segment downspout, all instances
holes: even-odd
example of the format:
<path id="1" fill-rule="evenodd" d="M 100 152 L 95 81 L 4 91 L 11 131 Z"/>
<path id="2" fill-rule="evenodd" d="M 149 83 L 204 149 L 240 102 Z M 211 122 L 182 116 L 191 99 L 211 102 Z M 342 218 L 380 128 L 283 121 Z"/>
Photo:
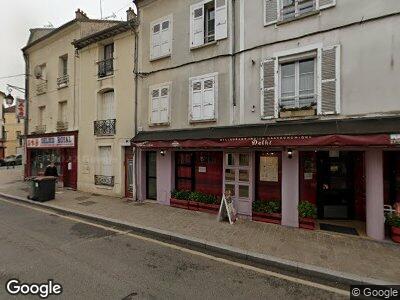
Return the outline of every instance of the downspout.
<path id="1" fill-rule="evenodd" d="M 233 107 L 232 111 L 233 111 L 232 123 L 235 124 L 236 106 L 237 106 L 236 95 L 236 53 L 235 55 L 236 47 L 236 27 L 235 20 L 236 20 L 235 16 L 236 8 L 235 10 L 236 1 L 232 0 L 232 31 L 231 35 L 232 45 L 231 51 L 232 57 L 232 66 L 231 64 L 232 72 L 232 83 L 231 81 L 232 87 L 232 103 Z"/>
<path id="2" fill-rule="evenodd" d="M 29 84 L 30 74 L 29 59 L 29 55 L 24 52 L 23 53 L 23 54 L 25 62 L 25 109 L 24 130 L 24 177 L 27 177 L 29 173 L 27 169 L 28 168 L 27 159 L 27 137 L 29 133 Z"/>
<path id="3" fill-rule="evenodd" d="M 134 83 L 135 88 L 134 97 L 135 97 L 134 102 L 134 136 L 136 136 L 138 132 L 138 81 L 139 77 L 138 66 L 138 56 L 139 42 L 138 35 L 139 29 L 138 29 L 140 22 L 140 18 L 139 8 L 136 4 L 137 12 L 137 20 L 139 21 L 134 32 L 135 33 L 134 40 Z M 135 201 L 138 201 L 138 179 L 139 173 L 138 169 L 139 163 L 139 158 L 138 160 L 139 152 L 136 146 L 134 150 L 135 162 L 134 168 L 135 170 L 135 174 L 134 179 L 135 183 L 135 192 L 133 196 Z"/>

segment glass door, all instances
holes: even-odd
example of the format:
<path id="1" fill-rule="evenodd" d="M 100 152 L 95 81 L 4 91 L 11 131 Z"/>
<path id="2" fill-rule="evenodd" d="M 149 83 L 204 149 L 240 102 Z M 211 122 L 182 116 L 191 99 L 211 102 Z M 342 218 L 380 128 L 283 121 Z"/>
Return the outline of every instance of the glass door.
<path id="1" fill-rule="evenodd" d="M 157 187 L 156 166 L 156 159 L 157 153 L 154 151 L 149 151 L 151 152 L 146 152 L 146 198 L 156 200 L 157 198 Z"/>
<path id="2" fill-rule="evenodd" d="M 225 191 L 230 190 L 235 208 L 239 214 L 244 215 L 251 215 L 252 210 L 251 203 L 251 187 L 250 183 L 251 165 L 251 157 L 249 153 L 225 153 L 225 162 L 224 181 L 224 185 Z"/>

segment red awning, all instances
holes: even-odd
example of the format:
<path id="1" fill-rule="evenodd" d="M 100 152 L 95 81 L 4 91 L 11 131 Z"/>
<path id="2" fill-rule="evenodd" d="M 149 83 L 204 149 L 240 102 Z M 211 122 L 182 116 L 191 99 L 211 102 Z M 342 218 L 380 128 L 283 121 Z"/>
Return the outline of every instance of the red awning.
<path id="1" fill-rule="evenodd" d="M 311 146 L 394 146 L 399 141 L 391 139 L 391 135 L 387 134 L 377 134 L 375 135 L 335 135 L 313 136 L 302 135 L 290 136 L 253 137 L 241 138 L 204 139 L 200 140 L 193 140 L 157 141 L 146 141 L 133 143 L 133 145 L 139 148 L 149 149 L 172 148 L 216 148 L 265 147 L 284 146 L 288 147 Z"/>

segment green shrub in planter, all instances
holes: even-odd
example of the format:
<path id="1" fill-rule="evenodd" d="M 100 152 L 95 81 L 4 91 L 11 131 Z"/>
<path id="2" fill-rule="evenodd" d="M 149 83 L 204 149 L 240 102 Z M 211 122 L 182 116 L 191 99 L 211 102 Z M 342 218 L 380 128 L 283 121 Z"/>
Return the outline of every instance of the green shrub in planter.
<path id="1" fill-rule="evenodd" d="M 185 200 L 189 200 L 189 197 L 191 193 L 191 191 L 180 191 L 174 190 L 176 191 L 171 192 L 171 197 L 176 198 L 174 199 Z"/>
<path id="2" fill-rule="evenodd" d="M 386 223 L 387 225 L 395 227 L 400 228 L 400 215 L 394 214 L 395 213 L 391 213 L 386 215 Z"/>
<path id="3" fill-rule="evenodd" d="M 193 201 L 202 203 L 211 204 L 217 204 L 219 203 L 219 199 L 215 196 L 214 195 L 210 195 L 199 192 L 193 191 L 195 192 L 189 191 L 179 191 L 175 190 L 171 192 L 171 197 L 176 199 L 183 200 Z"/>
<path id="4" fill-rule="evenodd" d="M 298 206 L 298 213 L 301 218 L 316 218 L 317 212 L 317 210 L 315 205 L 307 201 L 301 201 Z"/>
<path id="5" fill-rule="evenodd" d="M 253 210 L 254 212 L 263 213 L 280 213 L 281 211 L 281 202 L 278 200 L 262 201 L 258 200 L 253 202 Z"/>

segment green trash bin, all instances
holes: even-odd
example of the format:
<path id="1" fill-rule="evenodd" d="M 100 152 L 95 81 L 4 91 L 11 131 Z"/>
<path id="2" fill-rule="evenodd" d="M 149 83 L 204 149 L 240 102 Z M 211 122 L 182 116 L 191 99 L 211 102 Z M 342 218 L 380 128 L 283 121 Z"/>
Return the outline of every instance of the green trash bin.
<path id="1" fill-rule="evenodd" d="M 31 186 L 30 189 L 30 194 L 28 195 L 28 199 L 29 199 L 40 202 L 44 202 L 55 199 L 55 188 L 57 179 L 56 177 L 48 176 L 43 176 L 39 177 L 34 177 L 30 179 Z"/>

